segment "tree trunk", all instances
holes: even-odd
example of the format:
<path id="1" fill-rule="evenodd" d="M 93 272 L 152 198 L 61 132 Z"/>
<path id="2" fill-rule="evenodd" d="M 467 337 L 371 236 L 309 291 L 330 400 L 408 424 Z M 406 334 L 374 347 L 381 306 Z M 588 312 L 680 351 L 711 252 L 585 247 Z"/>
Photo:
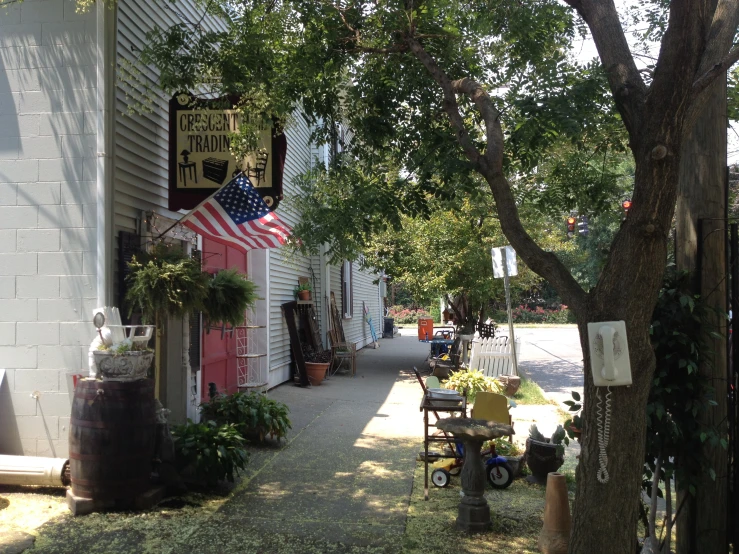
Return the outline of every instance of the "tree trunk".
<path id="1" fill-rule="evenodd" d="M 661 196 L 646 204 L 664 207 L 658 211 L 644 210 L 638 206 L 639 196 L 635 196 L 635 204 L 612 246 L 611 253 L 597 286 L 587 295 L 585 308 L 576 312 L 584 359 L 584 394 L 582 451 L 578 466 L 570 554 L 633 554 L 637 548 L 637 526 L 646 434 L 646 405 L 656 364 L 649 333 L 653 310 L 664 271 L 667 249 L 667 238 L 673 213 L 676 191 L 660 184 L 678 180 L 679 154 L 664 163 L 655 163 L 648 152 L 636 152 L 636 179 L 651 180 L 650 192 L 661 191 Z M 633 386 L 611 388 L 611 414 L 607 469 L 609 476 L 607 484 L 599 482 L 597 475 L 599 469 L 598 418 L 599 405 L 598 392 L 605 403 L 607 389 L 601 387 L 599 392 L 593 384 L 588 339 L 587 322 L 620 320 L 626 323 Z"/>
<path id="2" fill-rule="evenodd" d="M 719 314 L 727 312 L 726 299 L 726 239 L 727 235 L 725 181 L 726 177 L 727 121 L 726 80 L 725 75 L 712 85 L 711 98 L 683 146 L 676 217 L 676 264 L 678 269 L 693 272 L 694 292 L 716 311 L 710 313 L 711 325 L 707 326 L 704 338 L 712 351 L 710 359 L 701 364 L 699 371 L 706 381 L 712 383 L 716 391 L 715 400 L 719 404 L 701 415 L 704 425 L 717 426 L 725 433 L 727 408 L 726 387 L 727 364 L 726 355 L 726 320 Z M 727 536 L 727 480 L 728 454 L 725 449 L 705 444 L 705 453 L 717 476 L 715 481 L 705 472 L 693 497 L 678 482 L 679 502 L 685 502 L 677 523 L 677 550 L 679 554 L 695 554 L 706 552 L 721 554 L 728 551 Z M 709 330 L 721 334 L 721 339 L 713 339 L 708 334 Z"/>

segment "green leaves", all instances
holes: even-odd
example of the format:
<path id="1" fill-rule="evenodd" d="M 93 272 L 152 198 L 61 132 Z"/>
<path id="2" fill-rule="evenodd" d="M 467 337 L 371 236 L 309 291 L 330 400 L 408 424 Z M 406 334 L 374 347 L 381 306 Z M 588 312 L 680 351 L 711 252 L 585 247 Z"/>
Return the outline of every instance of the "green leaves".
<path id="1" fill-rule="evenodd" d="M 186 424 L 176 426 L 172 428 L 177 461 L 181 470 L 188 468 L 193 472 L 194 479 L 211 487 L 215 486 L 219 481 L 226 480 L 232 483 L 239 471 L 245 469 L 249 456 L 244 447 L 245 441 L 233 424 L 219 425 L 211 420 L 196 424 L 189 420 Z"/>
<path id="2" fill-rule="evenodd" d="M 480 370 L 470 370 L 466 371 L 459 371 L 452 373 L 444 383 L 445 388 L 455 390 L 461 394 L 466 395 L 469 402 L 473 404 L 477 393 L 482 391 L 491 392 L 501 392 L 502 388 L 499 383 L 494 378 L 485 376 Z"/>
<path id="3" fill-rule="evenodd" d="M 220 322 L 234 326 L 243 325 L 245 311 L 254 305 L 257 299 L 257 286 L 243 274 L 234 269 L 227 269 L 219 271 L 208 280 L 207 289 L 207 295 L 203 301 L 203 311 L 206 318 L 211 324 Z"/>
<path id="4" fill-rule="evenodd" d="M 129 307 L 129 315 L 135 310 L 141 310 L 144 323 L 156 319 L 162 320 L 165 316 L 181 317 L 190 312 L 199 310 L 207 293 L 208 276 L 202 272 L 199 260 L 185 255 L 181 250 L 159 243 L 147 254 L 136 255 L 129 264 L 130 272 L 126 278 L 128 285 L 126 296 L 126 302 Z"/>
<path id="5" fill-rule="evenodd" d="M 657 368 L 647 406 L 647 446 L 644 475 L 653 470 L 655 459 L 661 454 L 666 475 L 676 474 L 678 486 L 693 493 L 703 474 L 715 475 L 715 471 L 708 463 L 705 453 L 707 447 L 725 447 L 727 441 L 717 427 L 703 425 L 700 415 L 716 406 L 714 386 L 698 372 L 699 365 L 710 361 L 710 349 L 704 341 L 709 323 L 708 310 L 699 299 L 689 293 L 689 274 L 676 274 L 672 271 L 667 275 L 654 312 L 651 330 L 651 338 L 657 360 Z"/>
<path id="6" fill-rule="evenodd" d="M 243 435 L 249 437 L 257 437 L 262 441 L 267 435 L 282 439 L 292 427 L 289 416 L 289 409 L 285 404 L 271 399 L 262 394 L 238 392 L 230 395 L 217 395 L 208 402 L 201 404 L 200 409 L 203 418 L 222 424 L 231 424 Z"/>

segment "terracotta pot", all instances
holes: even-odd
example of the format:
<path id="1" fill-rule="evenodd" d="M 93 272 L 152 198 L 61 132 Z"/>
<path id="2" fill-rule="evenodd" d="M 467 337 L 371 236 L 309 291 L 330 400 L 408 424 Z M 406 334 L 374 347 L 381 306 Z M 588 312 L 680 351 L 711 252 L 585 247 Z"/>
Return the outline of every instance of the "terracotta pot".
<path id="1" fill-rule="evenodd" d="M 306 362 L 305 364 L 307 376 L 309 381 L 311 385 L 316 386 L 320 385 L 324 378 L 329 366 L 329 363 L 316 363 Z"/>
<path id="2" fill-rule="evenodd" d="M 538 549 L 544 554 L 567 554 L 571 527 L 571 520 L 566 479 L 563 474 L 552 472 L 547 475 L 547 482 L 545 506 L 543 526 L 538 539 Z"/>
<path id="3" fill-rule="evenodd" d="M 297 293 L 299 300 L 303 301 L 307 301 L 311 300 L 311 291 L 309 290 L 301 290 Z"/>
<path id="4" fill-rule="evenodd" d="M 561 467 L 564 462 L 564 455 L 557 455 L 556 445 L 533 440 L 529 438 L 526 443 L 526 456 L 527 464 L 535 480 L 540 483 L 545 483 L 548 473 L 555 472 Z"/>

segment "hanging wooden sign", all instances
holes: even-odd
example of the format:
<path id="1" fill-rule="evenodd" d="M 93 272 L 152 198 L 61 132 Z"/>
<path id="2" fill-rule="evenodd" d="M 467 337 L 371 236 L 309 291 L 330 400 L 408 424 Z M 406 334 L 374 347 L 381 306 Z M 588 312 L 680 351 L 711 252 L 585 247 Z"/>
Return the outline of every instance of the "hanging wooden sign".
<path id="1" fill-rule="evenodd" d="M 274 134 L 272 129 L 265 129 L 260 137 L 257 151 L 243 160 L 237 160 L 231 152 L 231 137 L 239 128 L 241 113 L 233 108 L 239 101 L 238 96 L 212 100 L 196 99 L 187 94 L 179 94 L 170 99 L 169 139 L 169 209 L 174 211 L 182 209 L 192 209 L 242 171 L 250 180 L 272 211 L 276 209 L 282 197 L 282 184 L 287 145 L 285 134 Z"/>

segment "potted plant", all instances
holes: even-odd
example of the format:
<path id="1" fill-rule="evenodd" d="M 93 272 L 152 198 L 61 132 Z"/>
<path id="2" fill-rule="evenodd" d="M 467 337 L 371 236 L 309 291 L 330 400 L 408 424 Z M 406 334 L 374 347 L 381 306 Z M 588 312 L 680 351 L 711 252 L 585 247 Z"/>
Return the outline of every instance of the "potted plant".
<path id="1" fill-rule="evenodd" d="M 229 395 L 215 393 L 211 395 L 209 401 L 200 405 L 200 412 L 203 420 L 209 420 L 214 421 L 220 425 L 233 424 L 242 436 L 255 442 L 263 442 L 267 436 L 279 439 L 286 436 L 287 432 L 292 426 L 289 417 L 289 409 L 286 404 L 269 398 L 265 395 L 254 392 L 237 392 Z"/>
<path id="2" fill-rule="evenodd" d="M 470 404 L 474 404 L 477 393 L 482 391 L 500 393 L 504 392 L 501 385 L 495 378 L 484 375 L 480 370 L 473 369 L 471 370 L 460 370 L 453 373 L 448 378 L 443 384 L 444 387 L 451 390 L 455 390 L 461 394 L 466 395 L 467 399 Z"/>
<path id="3" fill-rule="evenodd" d="M 574 439 L 580 442 L 583 428 L 583 421 L 581 416 L 582 408 L 581 395 L 576 391 L 572 391 L 571 393 L 573 400 L 564 401 L 564 404 L 568 406 L 568 410 L 572 413 L 572 417 L 566 420 L 564 424 L 564 428 L 569 438 Z"/>
<path id="4" fill-rule="evenodd" d="M 194 423 L 189 419 L 186 424 L 174 426 L 172 430 L 177 465 L 185 480 L 191 484 L 215 487 L 219 481 L 234 482 L 234 477 L 245 468 L 249 458 L 248 452 L 244 449 L 245 441 L 234 424 L 220 425 L 213 421 Z"/>
<path id="5" fill-rule="evenodd" d="M 138 341 L 127 338 L 120 342 L 109 346 L 104 343 L 99 346 L 97 350 L 93 350 L 93 356 L 99 376 L 105 381 L 130 381 L 147 378 L 154 356 L 154 350 L 147 346 L 148 340 L 152 335 L 153 326 L 129 326 L 135 329 L 140 328 L 149 335 L 139 335 L 147 339 Z"/>
<path id="6" fill-rule="evenodd" d="M 180 249 L 160 242 L 148 252 L 135 255 L 128 264 L 130 272 L 126 279 L 128 286 L 125 299 L 129 309 L 129 318 L 134 311 L 140 311 L 143 323 L 154 322 L 156 329 L 156 344 L 162 339 L 162 324 L 168 317 L 181 318 L 193 311 L 203 310 L 203 302 L 208 292 L 209 275 L 202 271 L 200 261 L 187 255 Z M 157 395 L 159 388 L 159 356 L 155 361 L 155 389 Z"/>
<path id="7" fill-rule="evenodd" d="M 210 325 L 218 322 L 234 327 L 244 324 L 245 311 L 253 306 L 258 298 L 257 293 L 257 286 L 245 275 L 234 269 L 224 269 L 216 273 L 207 280 L 207 293 L 203 300 L 203 315 Z"/>
<path id="8" fill-rule="evenodd" d="M 305 366 L 308 379 L 311 385 L 317 386 L 320 385 L 324 378 L 332 360 L 332 354 L 330 350 L 318 351 L 308 348 L 307 347 L 304 351 Z"/>
<path id="9" fill-rule="evenodd" d="M 294 288 L 294 294 L 299 300 L 306 301 L 311 301 L 312 286 L 310 282 L 306 281 L 307 282 L 301 283 Z"/>
<path id="10" fill-rule="evenodd" d="M 564 445 L 568 442 L 564 428 L 560 424 L 550 438 L 548 439 L 542 435 L 535 424 L 529 428 L 529 437 L 526 442 L 526 460 L 534 481 L 540 483 L 546 483 L 547 474 L 551 472 L 555 472 L 561 467 L 564 462 Z"/>

